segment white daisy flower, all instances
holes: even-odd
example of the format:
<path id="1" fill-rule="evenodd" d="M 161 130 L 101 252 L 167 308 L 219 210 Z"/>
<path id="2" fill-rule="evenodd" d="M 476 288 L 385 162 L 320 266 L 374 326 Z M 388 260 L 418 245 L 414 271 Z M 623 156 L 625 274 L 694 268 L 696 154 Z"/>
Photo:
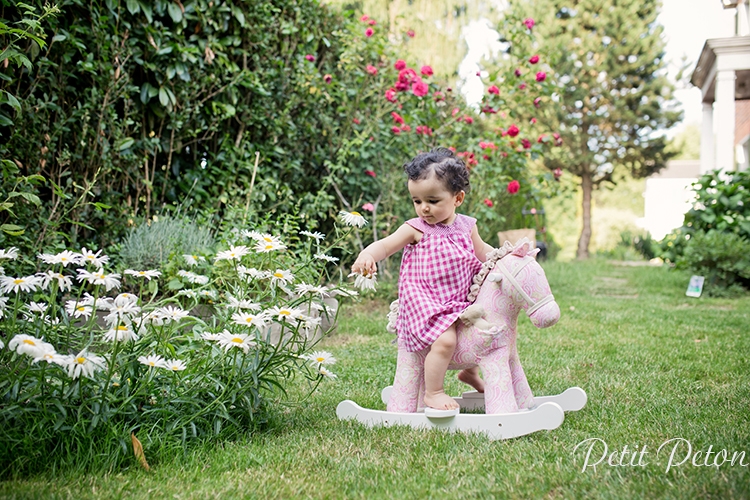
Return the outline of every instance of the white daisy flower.
<path id="1" fill-rule="evenodd" d="M 235 313 L 231 316 L 232 321 L 236 324 L 246 326 L 256 326 L 260 328 L 264 326 L 267 320 L 267 315 L 263 313 L 251 313 L 239 311 Z"/>
<path id="2" fill-rule="evenodd" d="M 101 269 L 105 264 L 109 262 L 109 257 L 105 255 L 100 255 L 102 251 L 101 249 L 95 253 L 83 246 L 79 257 L 77 253 L 76 255 L 79 263 L 86 264 L 90 264 Z"/>
<path id="3" fill-rule="evenodd" d="M 325 235 L 323 233 L 317 232 L 311 232 L 304 230 L 299 232 L 299 233 L 308 237 L 313 238 L 318 242 L 319 242 L 325 239 Z"/>
<path id="4" fill-rule="evenodd" d="M 282 321 L 286 320 L 288 321 L 295 320 L 301 317 L 303 313 L 300 309 L 281 306 L 275 306 L 266 311 L 270 316 L 275 317 L 278 321 Z"/>
<path id="5" fill-rule="evenodd" d="M 262 279 L 269 278 L 271 274 L 269 271 L 265 271 L 252 268 L 248 268 L 241 265 L 237 267 L 238 276 L 248 278 L 248 281 L 255 279 Z"/>
<path id="6" fill-rule="evenodd" d="M 184 318 L 189 316 L 189 311 L 186 311 L 178 307 L 172 306 L 166 306 L 158 309 L 159 314 L 165 319 L 172 321 L 178 321 Z"/>
<path id="7" fill-rule="evenodd" d="M 253 230 L 242 230 L 240 234 L 245 237 L 249 239 L 252 239 L 257 241 L 263 238 L 264 235 L 257 231 Z"/>
<path id="8" fill-rule="evenodd" d="M 150 367 L 163 368 L 167 368 L 167 365 L 165 361 L 162 357 L 158 355 L 153 354 L 148 356 L 142 356 L 138 357 L 138 361 L 142 364 Z"/>
<path id="9" fill-rule="evenodd" d="M 11 247 L 7 249 L 0 249 L 0 259 L 3 259 L 14 260 L 18 258 L 18 249 L 15 247 Z"/>
<path id="10" fill-rule="evenodd" d="M 86 377 L 91 378 L 96 371 L 105 368 L 106 364 L 106 360 L 102 357 L 89 353 L 84 350 L 76 355 L 65 357 L 63 361 L 67 363 L 68 375 L 73 379 L 77 379 L 82 375 Z"/>
<path id="11" fill-rule="evenodd" d="M 274 285 L 276 284 L 280 286 L 283 286 L 294 280 L 293 274 L 288 270 L 277 269 L 276 271 L 271 274 L 271 284 Z"/>
<path id="12" fill-rule="evenodd" d="M 62 364 L 65 360 L 63 356 L 57 353 L 51 345 L 47 344 L 49 348 L 38 353 L 38 355 L 33 359 L 32 363 L 36 363 L 40 361 L 45 361 L 48 363 Z"/>
<path id="13" fill-rule="evenodd" d="M 135 332 L 130 325 L 120 324 L 108 330 L 104 336 L 104 340 L 110 342 L 117 340 L 118 341 L 134 341 L 138 340 L 138 336 Z"/>
<path id="14" fill-rule="evenodd" d="M 350 226 L 354 226 L 360 228 L 368 223 L 360 213 L 355 211 L 351 212 L 344 211 L 340 211 L 339 215 L 343 220 L 346 225 Z"/>
<path id="15" fill-rule="evenodd" d="M 256 311 L 261 308 L 260 304 L 255 303 L 249 300 L 240 300 L 231 295 L 227 294 L 227 303 L 226 307 L 232 309 L 251 310 Z"/>
<path id="16" fill-rule="evenodd" d="M 217 296 L 217 292 L 214 290 L 202 290 L 198 292 L 198 296 L 207 299 L 211 300 L 215 300 Z"/>
<path id="17" fill-rule="evenodd" d="M 319 365 L 328 365 L 335 364 L 337 360 L 330 352 L 324 351 L 314 351 L 314 352 L 301 356 L 305 359 L 309 360 L 311 363 Z"/>
<path id="18" fill-rule="evenodd" d="M 44 289 L 48 289 L 50 284 L 53 280 L 57 281 L 58 288 L 62 291 L 68 291 L 72 289 L 72 281 L 71 277 L 63 275 L 62 273 L 56 272 L 52 270 L 49 270 L 45 273 L 38 273 L 37 276 L 40 280 L 40 286 Z"/>
<path id="19" fill-rule="evenodd" d="M 0 318 L 4 317 L 4 312 L 7 306 L 7 305 L 9 298 L 4 296 L 0 296 Z"/>
<path id="20" fill-rule="evenodd" d="M 76 253 L 69 250 L 64 250 L 64 251 L 54 255 L 48 254 L 39 254 L 38 257 L 40 259 L 44 262 L 51 265 L 62 264 L 64 268 L 69 264 L 75 264 L 80 263 L 81 255 Z"/>
<path id="21" fill-rule="evenodd" d="M 320 253 L 318 253 L 314 255 L 315 260 L 316 259 L 321 260 L 333 263 L 337 262 L 340 259 L 326 254 Z"/>
<path id="22" fill-rule="evenodd" d="M 0 340 L 0 349 L 4 348 L 5 344 L 3 342 L 1 338 Z"/>
<path id="23" fill-rule="evenodd" d="M 189 282 L 195 284 L 203 285 L 208 283 L 209 278 L 205 276 L 196 274 L 192 272 L 184 270 L 179 270 L 177 274 L 181 277 L 183 277 Z"/>
<path id="24" fill-rule="evenodd" d="M 29 312 L 44 314 L 49 306 L 49 304 L 40 302 L 31 302 L 26 306 Z"/>
<path id="25" fill-rule="evenodd" d="M 52 345 L 38 338 L 24 334 L 18 334 L 11 339 L 8 345 L 9 350 L 15 351 L 19 354 L 25 354 L 34 357 L 38 357 L 39 355 L 54 349 Z"/>
<path id="26" fill-rule="evenodd" d="M 324 376 L 324 377 L 332 380 L 337 378 L 337 375 L 333 373 L 323 366 L 319 366 L 318 370 L 320 374 Z"/>
<path id="27" fill-rule="evenodd" d="M 309 331 L 314 330 L 320 326 L 323 318 L 319 317 L 304 316 L 300 318 L 302 321 L 302 327 Z"/>
<path id="28" fill-rule="evenodd" d="M 123 274 L 146 278 L 149 282 L 153 278 L 158 278 L 161 274 L 161 272 L 156 270 L 151 270 L 139 271 L 130 269 L 126 269 Z"/>
<path id="29" fill-rule="evenodd" d="M 4 276 L 0 276 L 0 292 L 7 294 L 11 292 L 11 291 L 17 294 L 19 291 L 30 292 L 38 290 L 41 284 L 40 279 L 36 276 L 18 277 Z"/>
<path id="30" fill-rule="evenodd" d="M 137 301 L 133 301 L 128 297 L 136 297 L 130 293 L 124 298 L 122 293 L 106 306 L 110 313 L 103 318 L 111 325 L 121 323 L 124 321 L 130 323 L 130 319 L 140 314 L 141 308 L 137 305 Z"/>
<path id="31" fill-rule="evenodd" d="M 258 243 L 254 246 L 254 250 L 259 253 L 267 253 L 272 251 L 285 249 L 286 247 L 285 245 L 277 241 L 266 241 L 262 239 L 257 242 Z"/>
<path id="32" fill-rule="evenodd" d="M 306 294 L 316 294 L 322 298 L 328 297 L 329 295 L 327 286 L 321 285 L 309 285 L 311 284 L 300 283 L 295 286 L 295 291 L 298 296 Z"/>
<path id="33" fill-rule="evenodd" d="M 338 287 L 337 289 L 336 287 L 337 294 L 340 295 L 347 297 L 356 297 L 360 294 L 358 292 L 354 290 L 350 290 L 342 287 Z"/>
<path id="34" fill-rule="evenodd" d="M 209 341 L 217 341 L 221 338 L 221 334 L 217 333 L 205 332 L 199 336 L 203 339 Z"/>
<path id="35" fill-rule="evenodd" d="M 93 309 L 91 305 L 86 305 L 81 302 L 77 302 L 72 300 L 66 302 L 65 309 L 69 317 L 79 318 L 80 317 L 87 319 L 92 315 Z"/>
<path id="36" fill-rule="evenodd" d="M 363 273 L 351 273 L 349 277 L 355 276 L 354 286 L 362 290 L 375 290 L 377 282 L 376 272 L 370 273 L 366 271 L 361 272 Z"/>
<path id="37" fill-rule="evenodd" d="M 184 289 L 179 291 L 178 291 L 176 295 L 181 296 L 185 296 L 189 298 L 195 299 L 197 298 L 197 294 L 194 290 L 188 289 Z"/>
<path id="38" fill-rule="evenodd" d="M 182 256 L 186 263 L 190 266 L 196 266 L 200 263 L 198 262 L 203 262 L 206 260 L 204 256 L 195 255 L 183 254 Z"/>
<path id="39" fill-rule="evenodd" d="M 186 369 L 187 367 L 184 361 L 177 359 L 172 359 L 165 362 L 166 368 L 173 371 L 182 371 Z"/>
<path id="40" fill-rule="evenodd" d="M 227 250 L 217 253 L 214 259 L 216 263 L 221 260 L 240 260 L 243 256 L 249 254 L 249 249 L 245 246 L 241 245 L 239 246 L 230 246 L 229 250 Z"/>
<path id="41" fill-rule="evenodd" d="M 256 346 L 256 342 L 248 334 L 231 334 L 228 330 L 224 330 L 220 335 L 218 343 L 227 351 L 233 347 L 241 349 L 246 353 L 253 347 Z"/>
<path id="42" fill-rule="evenodd" d="M 96 285 L 105 285 L 106 291 L 109 291 L 113 288 L 120 288 L 120 283 L 119 278 L 121 277 L 119 273 L 105 274 L 101 268 L 95 272 L 90 272 L 83 268 L 80 268 L 76 270 L 79 274 L 76 279 L 80 282 L 86 280 L 90 283 Z"/>

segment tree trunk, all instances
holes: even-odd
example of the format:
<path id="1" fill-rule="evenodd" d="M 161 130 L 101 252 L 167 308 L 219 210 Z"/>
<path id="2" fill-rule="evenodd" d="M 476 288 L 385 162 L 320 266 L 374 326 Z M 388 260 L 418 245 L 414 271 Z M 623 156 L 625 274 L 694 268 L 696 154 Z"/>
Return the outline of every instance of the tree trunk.
<path id="1" fill-rule="evenodd" d="M 577 259 L 584 260 L 589 257 L 589 245 L 592 233 L 591 224 L 591 203 L 593 187 L 592 177 L 587 173 L 581 176 L 581 184 L 583 196 L 582 205 L 582 230 L 579 238 L 577 252 Z"/>

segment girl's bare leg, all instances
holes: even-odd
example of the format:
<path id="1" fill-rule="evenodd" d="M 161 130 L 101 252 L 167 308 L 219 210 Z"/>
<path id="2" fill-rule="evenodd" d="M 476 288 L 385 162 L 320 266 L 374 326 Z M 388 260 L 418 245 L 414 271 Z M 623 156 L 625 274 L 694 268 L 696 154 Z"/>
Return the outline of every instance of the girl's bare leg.
<path id="1" fill-rule="evenodd" d="M 447 369 L 455 349 L 456 341 L 456 329 L 454 324 L 442 334 L 432 345 L 429 352 L 426 356 L 424 363 L 425 375 L 425 395 L 424 397 L 425 405 L 437 409 L 455 409 L 460 407 L 453 398 L 445 394 L 444 389 L 444 380 Z"/>
<path id="2" fill-rule="evenodd" d="M 483 381 L 479 374 L 479 370 L 478 366 L 473 368 L 465 369 L 458 373 L 458 379 L 462 382 L 469 385 L 475 389 L 478 393 L 484 393 L 485 386 Z"/>

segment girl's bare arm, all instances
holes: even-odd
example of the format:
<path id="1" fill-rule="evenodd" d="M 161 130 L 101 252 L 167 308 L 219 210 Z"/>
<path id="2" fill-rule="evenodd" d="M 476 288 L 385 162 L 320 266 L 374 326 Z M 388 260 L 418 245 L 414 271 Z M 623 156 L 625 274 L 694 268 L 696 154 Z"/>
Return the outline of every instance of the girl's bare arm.
<path id="1" fill-rule="evenodd" d="M 361 252 L 352 267 L 352 271 L 360 273 L 364 271 L 371 273 L 376 271 L 376 263 L 404 248 L 405 246 L 418 240 L 421 233 L 407 224 L 403 224 L 392 234 L 382 239 L 372 243 Z"/>
<path id="2" fill-rule="evenodd" d="M 486 256 L 489 252 L 493 250 L 493 247 L 482 240 L 479 234 L 476 225 L 472 229 L 471 238 L 473 243 L 475 254 L 481 262 L 486 262 Z"/>

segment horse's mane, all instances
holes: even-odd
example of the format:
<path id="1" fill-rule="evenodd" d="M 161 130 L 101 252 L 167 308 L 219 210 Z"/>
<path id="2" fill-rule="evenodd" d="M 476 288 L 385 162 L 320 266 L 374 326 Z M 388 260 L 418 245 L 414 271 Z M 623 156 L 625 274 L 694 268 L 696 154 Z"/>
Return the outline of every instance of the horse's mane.
<path id="1" fill-rule="evenodd" d="M 497 262 L 508 254 L 513 251 L 514 246 L 510 241 L 506 241 L 502 247 L 496 248 L 489 252 L 486 257 L 486 261 L 482 265 L 480 271 L 474 276 L 467 299 L 470 303 L 474 303 L 487 276 L 494 268 Z"/>

